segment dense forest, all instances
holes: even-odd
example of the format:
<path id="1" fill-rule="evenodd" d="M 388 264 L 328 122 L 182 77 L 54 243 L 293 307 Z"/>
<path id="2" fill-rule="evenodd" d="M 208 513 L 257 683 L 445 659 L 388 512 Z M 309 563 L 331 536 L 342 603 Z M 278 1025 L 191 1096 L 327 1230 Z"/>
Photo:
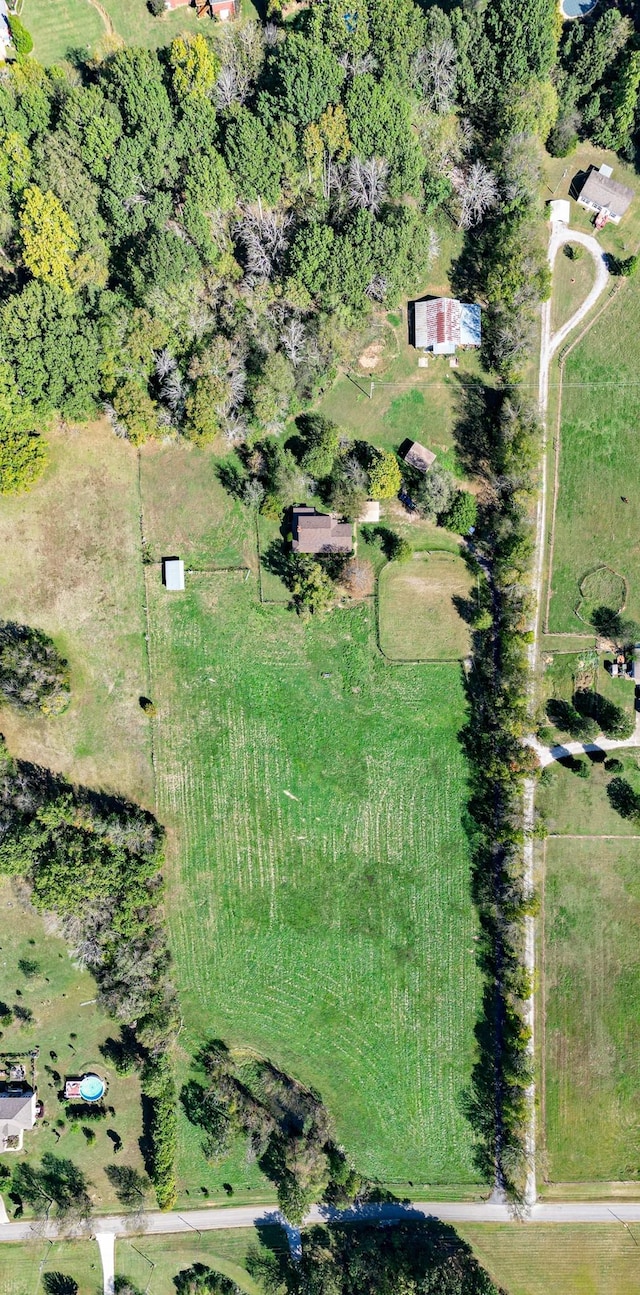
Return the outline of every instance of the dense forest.
<path id="1" fill-rule="evenodd" d="M 561 41 L 555 0 L 500 1 L 484 10 L 421 8 L 412 0 L 366 0 L 347 24 L 336 0 L 318 0 L 285 25 L 245 23 L 178 39 L 158 52 L 129 47 L 92 61 L 44 69 L 25 54 L 4 69 L 0 84 L 0 475 L 4 491 L 30 484 L 43 462 L 41 431 L 53 412 L 73 421 L 107 411 L 116 432 L 137 444 L 150 435 L 183 436 L 201 445 L 222 431 L 231 442 L 278 430 L 328 383 L 349 351 L 351 331 L 372 311 L 426 285 L 443 220 L 480 233 L 475 249 L 490 261 L 479 276 L 461 265 L 460 288 L 488 301 L 498 319 L 488 336 L 485 360 L 498 371 L 527 345 L 509 307 L 533 276 L 518 216 L 535 201 L 541 140 L 562 151 L 587 129 L 603 144 L 632 150 L 640 61 L 631 19 L 600 5 L 593 23 L 566 25 Z M 497 246 L 492 233 L 497 215 L 506 222 Z"/>

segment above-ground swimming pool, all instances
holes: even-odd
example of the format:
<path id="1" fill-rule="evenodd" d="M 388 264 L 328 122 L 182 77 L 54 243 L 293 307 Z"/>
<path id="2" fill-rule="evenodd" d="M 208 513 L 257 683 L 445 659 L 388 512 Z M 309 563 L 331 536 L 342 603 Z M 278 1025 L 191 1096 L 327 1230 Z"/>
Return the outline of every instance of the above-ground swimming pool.
<path id="1" fill-rule="evenodd" d="M 79 1088 L 81 1099 L 87 1102 L 92 1102 L 100 1100 L 103 1096 L 105 1092 L 105 1084 L 101 1078 L 97 1075 L 92 1073 L 83 1076 Z"/>
<path id="2" fill-rule="evenodd" d="M 561 0 L 561 11 L 564 17 L 571 18 L 583 17 L 591 11 L 599 0 Z"/>

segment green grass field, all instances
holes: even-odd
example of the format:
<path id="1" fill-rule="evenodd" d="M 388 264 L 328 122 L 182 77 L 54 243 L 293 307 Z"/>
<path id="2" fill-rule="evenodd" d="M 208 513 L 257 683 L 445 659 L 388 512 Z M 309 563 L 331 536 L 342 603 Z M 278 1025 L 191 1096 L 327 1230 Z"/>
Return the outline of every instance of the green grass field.
<path id="1" fill-rule="evenodd" d="M 150 580 L 154 690 L 160 713 L 156 731 L 160 810 L 179 836 L 181 847 L 171 860 L 169 920 L 189 1037 L 196 1041 L 208 1030 L 238 1045 L 259 1050 L 319 1089 L 335 1117 L 339 1135 L 364 1171 L 386 1178 L 465 1181 L 472 1178 L 469 1135 L 459 1104 L 470 1066 L 478 986 L 473 960 L 474 919 L 468 892 L 468 857 L 460 822 L 465 773 L 456 737 L 463 713 L 459 667 L 390 669 L 375 656 L 373 612 L 362 608 L 305 624 L 281 608 L 258 606 L 253 584 L 227 574 L 193 581 L 184 598 L 172 600 Z"/>
<path id="2" fill-rule="evenodd" d="M 637 1010 L 640 992 L 638 941 L 640 929 L 640 884 L 637 841 L 551 839 L 546 846 L 544 977 L 546 1012 L 545 1046 L 547 1175 L 551 1181 L 634 1180 L 640 1176 L 640 1149 L 638 1135 L 638 1105 L 640 1098 L 640 1026 Z"/>
<path id="3" fill-rule="evenodd" d="M 574 609 L 580 600 L 580 580 L 595 567 L 605 563 L 627 579 L 629 592 L 627 613 L 640 619 L 640 469 L 636 469 L 635 443 L 638 399 L 637 375 L 640 358 L 640 280 L 630 280 L 566 361 L 563 391 L 559 494 L 557 506 L 549 630 L 565 632 L 582 628 Z"/>
<path id="4" fill-rule="evenodd" d="M 200 1040 L 208 1031 L 262 1052 L 318 1088 L 336 1118 L 338 1133 L 365 1172 L 396 1180 L 471 1181 L 470 1136 L 459 1105 L 469 1073 L 479 986 L 473 958 L 474 917 L 468 891 L 468 858 L 460 820 L 465 774 L 456 736 L 464 713 L 458 666 L 389 668 L 376 654 L 374 612 L 367 606 L 304 622 L 280 606 L 259 605 L 255 577 L 233 572 L 192 576 L 184 597 L 173 598 L 162 589 L 157 568 L 148 568 L 159 807 L 177 847 L 171 851 L 169 921 L 190 1041 Z M 153 548 L 167 549 L 173 525 L 169 511 L 157 507 Z M 148 479 L 146 454 L 142 459 L 145 517 L 164 474 Z M 194 516 L 203 515 L 198 503 L 200 476 L 193 474 Z"/>
<path id="5" fill-rule="evenodd" d="M 101 1295 L 103 1287 L 101 1262 L 96 1241 L 68 1241 L 50 1242 L 35 1236 L 28 1244 L 3 1243 L 0 1247 L 0 1292 L 4 1295 L 43 1295 L 42 1274 L 60 1272 L 75 1279 L 78 1286 L 78 1295 Z"/>
<path id="6" fill-rule="evenodd" d="M 131 446 L 115 437 L 103 423 L 65 434 L 50 434 L 50 464 L 43 478 L 27 496 L 4 497 L 0 514 L 0 596 L 3 617 L 40 628 L 50 634 L 71 665 L 72 699 L 67 711 L 57 718 L 34 716 L 0 706 L 0 728 L 13 755 L 53 768 L 79 782 L 133 797 L 153 807 L 148 722 L 138 704 L 147 687 L 144 648 L 143 585 L 141 565 L 136 453 Z"/>
<path id="7" fill-rule="evenodd" d="M 567 322 L 580 306 L 590 291 L 595 280 L 595 263 L 585 248 L 580 248 L 581 255 L 576 260 L 572 260 L 562 251 L 557 255 L 554 267 L 553 280 L 552 313 L 552 331 L 555 331 Z"/>
<path id="8" fill-rule="evenodd" d="M 470 630 L 454 600 L 460 600 L 460 605 L 468 603 L 473 581 L 463 559 L 452 554 L 435 553 L 431 555 L 417 555 L 407 563 L 390 562 L 381 573 L 379 581 L 379 637 L 381 649 L 390 660 L 412 660 L 451 661 L 463 659 L 470 652 Z"/>
<path id="9" fill-rule="evenodd" d="M 479 1261 L 488 1271 L 496 1284 L 511 1295 L 636 1295 L 640 1288 L 640 1229 L 613 1223 L 602 1225 L 475 1225 L 459 1225 L 456 1230 L 472 1247 Z"/>
<path id="10" fill-rule="evenodd" d="M 118 1276 L 128 1278 L 148 1295 L 175 1295 L 174 1276 L 196 1263 L 204 1264 L 232 1279 L 246 1295 L 261 1295 L 263 1287 L 251 1277 L 246 1267 L 248 1254 L 265 1243 L 270 1250 L 278 1250 L 286 1246 L 286 1239 L 282 1230 L 276 1227 L 265 1227 L 260 1234 L 254 1229 L 237 1229 L 197 1235 L 162 1237 L 141 1237 L 130 1240 L 119 1239 L 116 1248 L 116 1271 Z"/>
<path id="11" fill-rule="evenodd" d="M 552 768 L 549 785 L 540 786 L 536 794 L 536 805 L 543 816 L 549 833 L 592 836 L 605 835 L 638 836 L 638 826 L 622 816 L 610 805 L 605 789 L 614 776 L 623 776 L 640 794 L 640 769 L 638 765 L 639 756 L 634 752 L 614 752 L 624 765 L 624 774 L 618 775 L 606 772 L 602 763 L 590 763 L 590 775 L 588 779 L 582 779 L 569 769 L 556 764 Z"/>

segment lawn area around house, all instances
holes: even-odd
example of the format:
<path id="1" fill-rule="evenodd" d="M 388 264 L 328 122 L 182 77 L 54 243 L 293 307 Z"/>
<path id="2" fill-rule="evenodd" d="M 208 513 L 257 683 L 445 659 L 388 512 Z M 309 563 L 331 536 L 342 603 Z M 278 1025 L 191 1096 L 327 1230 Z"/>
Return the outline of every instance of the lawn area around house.
<path id="1" fill-rule="evenodd" d="M 565 245 L 556 256 L 553 275 L 552 316 L 552 333 L 564 325 L 579 308 L 587 296 L 595 281 L 595 262 L 586 249 L 576 244 L 577 259 L 571 259 L 567 254 Z"/>
<path id="2" fill-rule="evenodd" d="M 492 1224 L 474 1225 L 458 1225 L 456 1230 L 472 1247 L 478 1259 L 499 1287 L 510 1295 L 614 1295 L 636 1295 L 640 1287 L 640 1229 L 635 1225 L 628 1227 L 613 1223 L 600 1225 L 529 1224 L 522 1226 Z"/>
<path id="3" fill-rule="evenodd" d="M 555 727 L 545 710 L 552 699 L 571 702 L 576 690 L 583 689 L 592 690 L 618 707 L 631 719 L 635 719 L 635 690 L 633 681 L 620 677 L 614 678 L 605 667 L 605 662 L 612 662 L 612 653 L 596 653 L 593 644 L 595 640 L 595 634 L 591 641 L 586 637 L 582 651 L 543 654 L 543 666 L 539 675 L 540 714 L 544 724 L 554 729 L 554 740 L 560 743 L 570 739 L 566 733 Z"/>
<path id="4" fill-rule="evenodd" d="M 640 1099 L 640 1026 L 637 1009 L 640 992 L 640 966 L 637 953 L 640 930 L 640 884 L 637 841 L 611 840 L 569 840 L 547 840 L 544 894 L 544 930 L 543 1003 L 546 1007 L 545 1044 L 546 1175 L 550 1181 L 635 1180 L 640 1176 L 638 1106 Z"/>
<path id="5" fill-rule="evenodd" d="M 78 1286 L 78 1295 L 99 1295 L 102 1290 L 102 1268 L 98 1248 L 95 1240 L 51 1242 L 36 1236 L 27 1244 L 3 1243 L 0 1247 L 0 1292 L 4 1295 L 43 1295 L 42 1276 L 46 1273 L 61 1273 L 74 1279 Z"/>
<path id="6" fill-rule="evenodd" d="M 379 580 L 379 638 L 381 650 L 390 660 L 419 661 L 449 661 L 460 660 L 469 654 L 471 641 L 469 625 L 465 617 L 473 584 L 473 578 L 461 557 L 445 553 L 416 554 L 406 563 L 391 562 L 382 570 Z"/>
<path id="7" fill-rule="evenodd" d="M 148 721 L 139 706 L 139 696 L 147 691 L 136 453 L 132 446 L 114 437 L 105 422 L 49 435 L 50 464 L 43 478 L 27 496 L 4 497 L 0 514 L 0 597 L 3 618 L 34 626 L 51 635 L 60 651 L 68 658 L 71 672 L 71 702 L 65 713 L 53 718 L 29 714 L 8 706 L 0 707 L 0 727 L 12 755 L 38 763 L 88 785 L 123 794 L 153 807 Z"/>
<path id="8" fill-rule="evenodd" d="M 255 580 L 238 572 L 196 577 L 178 599 L 165 594 L 154 568 L 147 568 L 160 815 L 169 825 L 169 924 L 185 1017 L 185 1045 L 215 1034 L 240 1047 L 256 1049 L 318 1089 L 336 1121 L 338 1135 L 362 1171 L 388 1179 L 421 1178 L 424 1182 L 473 1181 L 469 1131 L 460 1106 L 470 1069 L 480 986 L 474 960 L 475 919 L 469 894 L 468 851 L 460 823 L 466 774 L 456 736 L 465 710 L 458 666 L 390 668 L 376 654 L 374 614 L 367 606 L 304 621 L 279 606 L 260 606 Z M 143 457 L 143 497 L 150 496 Z"/>
<path id="9" fill-rule="evenodd" d="M 640 619 L 640 471 L 636 467 L 635 443 L 638 395 L 637 375 L 640 358 L 640 280 L 629 280 L 565 362 L 562 404 L 561 443 L 549 623 L 551 632 L 571 632 L 583 627 L 576 610 L 581 601 L 580 583 L 595 567 L 610 567 L 618 578 L 624 576 L 628 586 L 627 615 Z"/>
<path id="10" fill-rule="evenodd" d="M 222 1230 L 207 1234 L 169 1237 L 152 1236 L 138 1237 L 133 1240 L 119 1239 L 116 1246 L 116 1272 L 118 1276 L 128 1278 L 148 1295 L 175 1295 L 174 1276 L 196 1263 L 203 1264 L 232 1279 L 246 1295 L 262 1295 L 263 1286 L 250 1276 L 246 1266 L 248 1254 L 264 1245 L 275 1253 L 287 1247 L 284 1231 L 278 1227 L 268 1225 L 258 1231 L 254 1228 Z"/>
<path id="11" fill-rule="evenodd" d="M 640 836 L 638 825 L 631 820 L 624 818 L 611 806 L 606 790 L 613 777 L 622 777 L 640 794 L 639 752 L 622 750 L 611 753 L 619 759 L 625 768 L 622 773 L 606 772 L 603 761 L 589 761 L 590 775 L 586 779 L 579 777 L 572 770 L 557 763 L 549 767 L 548 783 L 539 785 L 536 795 L 536 804 L 549 832 L 553 834 L 585 836 L 613 835 L 618 836 Z M 597 851 L 598 841 L 592 847 Z"/>
<path id="12" fill-rule="evenodd" d="M 117 1027 L 95 1004 L 96 986 L 90 975 L 73 964 L 64 941 L 57 935 L 48 932 L 41 915 L 24 902 L 6 880 L 0 879 L 0 998 L 11 1007 L 18 1005 L 32 1014 L 32 1021 L 23 1024 L 15 1020 L 2 1028 L 0 1055 L 26 1053 L 37 1047 L 36 1076 L 38 1095 L 44 1104 L 44 1116 L 33 1131 L 24 1133 L 24 1157 L 36 1164 L 45 1152 L 72 1160 L 87 1176 L 89 1193 L 96 1209 L 117 1208 L 117 1199 L 105 1172 L 105 1166 L 116 1163 L 143 1168 L 138 1142 L 141 1134 L 140 1086 L 136 1076 L 121 1077 L 104 1061 L 99 1048 L 106 1038 L 117 1033 Z M 90 1124 L 97 1137 L 90 1146 L 80 1126 L 72 1129 L 58 1096 L 66 1078 L 75 1077 L 93 1070 L 109 1081 L 105 1104 L 116 1112 Z M 19 961 L 36 962 L 38 971 L 25 975 Z M 106 1131 L 117 1134 L 123 1144 L 115 1157 L 115 1142 Z M 13 1208 L 5 1194 L 7 1209 Z M 31 1064 L 25 1061 L 29 1077 Z"/>

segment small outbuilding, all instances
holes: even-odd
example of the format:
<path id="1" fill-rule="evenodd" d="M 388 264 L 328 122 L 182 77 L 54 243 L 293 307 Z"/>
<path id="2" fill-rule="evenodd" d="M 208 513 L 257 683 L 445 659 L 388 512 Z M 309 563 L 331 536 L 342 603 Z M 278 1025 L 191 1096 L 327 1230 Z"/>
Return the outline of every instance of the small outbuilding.
<path id="1" fill-rule="evenodd" d="M 554 199 L 549 204 L 551 224 L 559 224 L 570 225 L 570 203 L 568 199 Z"/>
<path id="2" fill-rule="evenodd" d="M 335 552 L 351 552 L 353 548 L 353 533 L 351 523 L 340 523 L 335 517 L 317 512 L 315 508 L 301 505 L 292 509 L 292 551 L 310 554 L 327 554 Z"/>
<path id="3" fill-rule="evenodd" d="M 612 178 L 612 168 L 603 164 L 599 169 L 595 167 L 591 169 L 577 199 L 578 203 L 597 215 L 597 224 L 601 226 L 610 221 L 617 224 L 626 212 L 634 196 L 633 190 Z"/>
<path id="4" fill-rule="evenodd" d="M 23 1132 L 32 1130 L 36 1122 L 36 1093 L 30 1088 L 26 1086 L 15 1091 L 10 1088 L 0 1092 L 0 1153 L 11 1151 L 19 1151 L 23 1148 Z"/>
<path id="5" fill-rule="evenodd" d="M 428 351 L 434 354 L 454 354 L 458 346 L 478 347 L 481 343 L 481 309 L 479 305 L 461 302 L 457 299 L 437 298 L 415 302 L 413 310 L 414 330 L 414 344 L 416 349 Z"/>
<path id="6" fill-rule="evenodd" d="M 422 473 L 426 474 L 436 460 L 436 455 L 421 444 L 417 442 L 412 442 L 406 451 L 403 456 L 405 462 L 411 467 Z"/>
<path id="7" fill-rule="evenodd" d="M 185 587 L 184 566 L 184 562 L 180 559 L 176 557 L 162 558 L 162 573 L 163 583 L 166 589 L 170 591 L 183 591 Z"/>

